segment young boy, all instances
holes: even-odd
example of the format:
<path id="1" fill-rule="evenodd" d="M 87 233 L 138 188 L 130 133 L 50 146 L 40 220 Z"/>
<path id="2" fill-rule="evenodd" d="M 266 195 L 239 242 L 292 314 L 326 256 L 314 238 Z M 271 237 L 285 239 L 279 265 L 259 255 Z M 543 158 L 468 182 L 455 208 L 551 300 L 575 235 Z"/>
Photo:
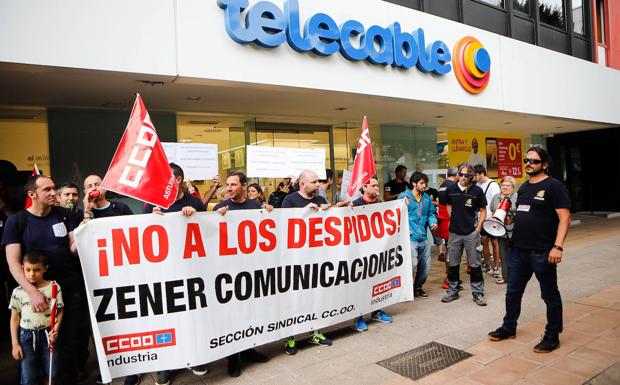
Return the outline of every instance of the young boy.
<path id="1" fill-rule="evenodd" d="M 9 306 L 11 310 L 11 319 L 10 323 L 12 344 L 12 352 L 13 358 L 20 361 L 20 384 L 25 385 L 36 384 L 40 383 L 39 376 L 42 368 L 46 378 L 50 378 L 49 367 L 50 354 L 47 335 L 52 343 L 56 341 L 62 318 L 63 301 L 59 286 L 56 301 L 57 306 L 56 321 L 53 330 L 48 331 L 50 327 L 50 321 L 51 307 L 44 312 L 35 312 L 30 304 L 28 295 L 20 285 L 13 290 Z M 46 256 L 42 252 L 36 251 L 31 251 L 23 257 L 22 266 L 26 279 L 42 293 L 46 296 L 51 305 L 52 283 L 44 279 L 44 274 L 47 270 Z M 57 359 L 54 358 L 51 378 L 54 379 L 57 373 Z"/>

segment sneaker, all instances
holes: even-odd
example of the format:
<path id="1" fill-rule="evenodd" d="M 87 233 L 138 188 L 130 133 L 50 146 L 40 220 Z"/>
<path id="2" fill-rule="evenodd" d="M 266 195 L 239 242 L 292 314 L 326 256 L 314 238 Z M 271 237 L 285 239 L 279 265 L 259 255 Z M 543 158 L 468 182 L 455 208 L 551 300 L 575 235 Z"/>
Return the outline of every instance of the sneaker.
<path id="1" fill-rule="evenodd" d="M 450 295 L 446 293 L 443 297 L 442 296 L 441 302 L 446 303 L 452 302 L 453 301 L 459 299 L 459 294 Z"/>
<path id="2" fill-rule="evenodd" d="M 360 317 L 354 320 L 354 327 L 356 331 L 361 332 L 368 330 L 368 328 L 367 323 L 362 319 L 364 318 Z"/>
<path id="3" fill-rule="evenodd" d="M 241 374 L 241 358 L 239 353 L 236 353 L 228 357 L 228 364 L 227 369 L 229 376 L 235 378 L 240 376 Z"/>
<path id="4" fill-rule="evenodd" d="M 494 331 L 488 333 L 489 339 L 489 340 L 494 341 L 499 341 L 507 339 L 513 339 L 516 337 L 516 333 L 511 333 L 507 331 L 501 327 L 500 327 Z"/>
<path id="5" fill-rule="evenodd" d="M 488 273 L 492 270 L 491 269 L 488 264 L 484 263 L 481 265 L 481 269 L 483 273 Z"/>
<path id="6" fill-rule="evenodd" d="M 550 337 L 544 336 L 541 342 L 537 344 L 534 348 L 534 352 L 541 353 L 548 353 L 558 348 L 559 348 L 560 344 L 559 339 Z"/>
<path id="7" fill-rule="evenodd" d="M 160 371 L 156 372 L 156 385 L 169 385 L 170 383 L 170 371 Z"/>
<path id="8" fill-rule="evenodd" d="M 288 338 L 285 345 L 285 353 L 289 355 L 294 355 L 296 354 L 298 349 L 296 345 L 296 341 L 295 338 Z"/>
<path id="9" fill-rule="evenodd" d="M 127 385 L 138 385 L 141 379 L 141 374 L 137 374 L 139 375 L 132 375 L 125 377 L 124 383 L 122 384 Z"/>
<path id="10" fill-rule="evenodd" d="M 496 278 L 496 279 L 501 277 L 501 272 L 499 268 L 494 268 L 493 271 L 493 277 Z"/>
<path id="11" fill-rule="evenodd" d="M 449 288 L 449 284 L 447 279 L 448 278 L 444 279 L 442 286 L 443 289 L 447 289 Z"/>
<path id="12" fill-rule="evenodd" d="M 384 323 L 389 323 L 393 322 L 393 318 L 385 312 L 383 310 L 379 310 L 372 313 L 371 314 L 371 319 L 377 321 Z"/>
<path id="13" fill-rule="evenodd" d="M 325 346 L 331 346 L 332 344 L 332 340 L 326 337 L 319 331 L 314 331 L 311 335 L 309 342 L 313 343 L 313 344 Z"/>
<path id="14" fill-rule="evenodd" d="M 473 294 L 473 301 L 479 306 L 487 306 L 487 302 L 483 294 Z"/>
<path id="15" fill-rule="evenodd" d="M 206 364 L 204 365 L 198 365 L 190 368 L 194 375 L 198 376 L 202 376 L 207 374 L 208 372 L 208 368 Z"/>
<path id="16" fill-rule="evenodd" d="M 269 361 L 269 357 L 253 349 L 247 349 L 247 350 L 240 352 L 242 361 L 244 361 L 254 363 L 265 363 Z"/>
<path id="17" fill-rule="evenodd" d="M 417 288 L 419 289 L 415 289 L 414 294 L 415 297 L 418 297 L 426 299 L 428 298 L 428 294 L 421 288 Z"/>

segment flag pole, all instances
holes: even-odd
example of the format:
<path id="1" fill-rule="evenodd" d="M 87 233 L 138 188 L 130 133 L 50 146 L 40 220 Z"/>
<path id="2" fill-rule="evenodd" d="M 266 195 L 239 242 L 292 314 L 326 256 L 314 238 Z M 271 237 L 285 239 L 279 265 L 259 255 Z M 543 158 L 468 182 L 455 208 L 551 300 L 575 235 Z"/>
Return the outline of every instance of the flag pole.
<path id="1" fill-rule="evenodd" d="M 50 332 L 54 330 L 56 318 L 57 303 L 56 302 L 58 287 L 55 281 L 52 281 L 52 292 L 51 301 L 50 308 L 51 306 L 50 317 Z M 49 338 L 49 332 L 48 335 L 48 343 L 50 355 L 49 364 L 49 369 L 48 373 L 49 377 L 49 381 L 48 384 L 52 385 L 52 376 L 53 360 L 54 344 Z"/>

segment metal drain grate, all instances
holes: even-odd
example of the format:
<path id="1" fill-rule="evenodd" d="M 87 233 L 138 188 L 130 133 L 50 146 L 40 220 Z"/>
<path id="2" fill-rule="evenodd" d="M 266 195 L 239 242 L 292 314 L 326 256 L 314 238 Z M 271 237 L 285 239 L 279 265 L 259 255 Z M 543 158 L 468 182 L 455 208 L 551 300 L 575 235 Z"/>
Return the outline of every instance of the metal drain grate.
<path id="1" fill-rule="evenodd" d="M 447 367 L 471 356 L 470 353 L 460 350 L 436 342 L 432 342 L 382 361 L 378 362 L 379 365 L 409 378 L 416 380 L 433 372 Z"/>

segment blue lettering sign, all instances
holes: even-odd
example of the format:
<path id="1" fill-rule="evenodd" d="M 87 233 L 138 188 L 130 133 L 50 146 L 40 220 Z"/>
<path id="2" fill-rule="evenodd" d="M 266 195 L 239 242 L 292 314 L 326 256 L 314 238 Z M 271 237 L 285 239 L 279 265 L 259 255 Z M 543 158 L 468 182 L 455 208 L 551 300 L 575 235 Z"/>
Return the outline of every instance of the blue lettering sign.
<path id="1" fill-rule="evenodd" d="M 415 66 L 422 72 L 443 75 L 451 71 L 451 56 L 449 48 L 443 41 L 437 40 L 427 45 L 423 29 L 419 28 L 411 33 L 403 32 L 399 23 L 395 22 L 387 28 L 375 25 L 366 28 L 357 20 L 348 20 L 339 26 L 328 14 L 318 13 L 309 18 L 305 23 L 302 32 L 298 0 L 285 0 L 283 12 L 275 4 L 265 1 L 258 2 L 247 11 L 243 24 L 241 15 L 248 6 L 248 0 L 217 0 L 218 5 L 224 10 L 226 31 L 233 40 L 241 44 L 255 43 L 272 49 L 287 41 L 292 48 L 299 52 L 311 51 L 318 55 L 328 56 L 338 52 L 348 60 L 357 61 L 365 60 L 378 65 L 390 65 L 407 70 Z M 480 53 L 476 64 L 484 68 L 489 67 L 490 59 Z"/>

